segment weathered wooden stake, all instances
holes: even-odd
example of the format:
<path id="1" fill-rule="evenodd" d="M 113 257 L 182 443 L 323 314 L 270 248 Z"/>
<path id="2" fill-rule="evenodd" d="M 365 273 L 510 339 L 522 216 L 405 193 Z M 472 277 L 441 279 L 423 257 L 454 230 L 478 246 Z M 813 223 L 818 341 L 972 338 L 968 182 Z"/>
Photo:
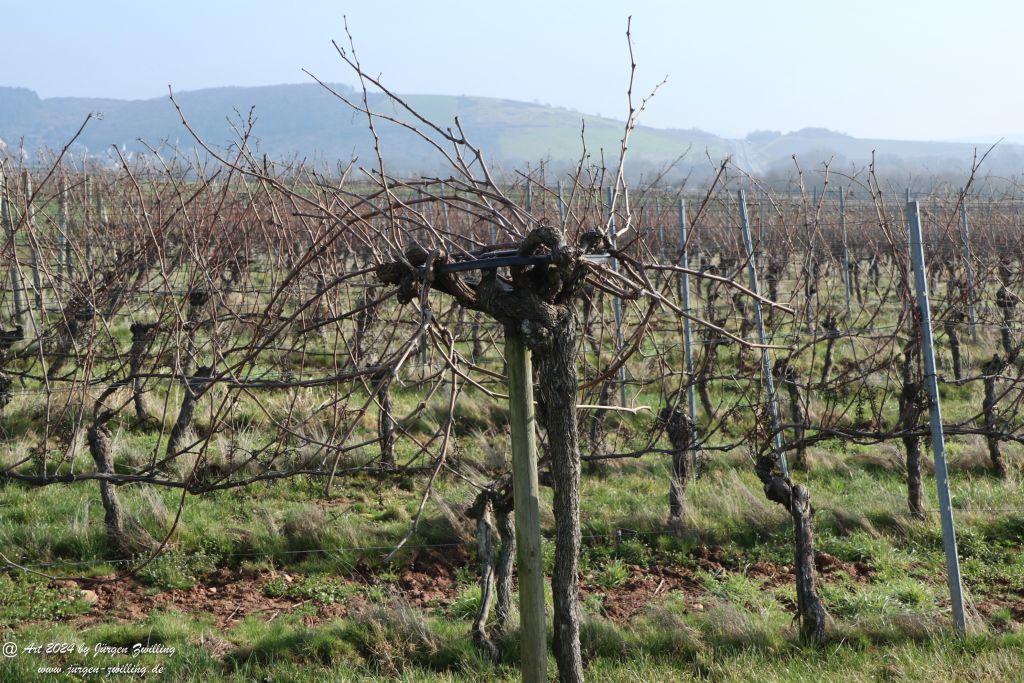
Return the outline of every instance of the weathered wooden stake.
<path id="1" fill-rule="evenodd" d="M 517 335 L 506 332 L 506 358 L 508 375 L 512 452 L 513 490 L 515 517 L 516 552 L 519 583 L 519 602 L 521 637 L 521 667 L 523 680 L 529 683 L 546 682 L 547 651 L 545 630 L 546 626 L 539 512 L 539 481 L 537 468 L 536 430 L 533 393 L 531 352 Z"/>

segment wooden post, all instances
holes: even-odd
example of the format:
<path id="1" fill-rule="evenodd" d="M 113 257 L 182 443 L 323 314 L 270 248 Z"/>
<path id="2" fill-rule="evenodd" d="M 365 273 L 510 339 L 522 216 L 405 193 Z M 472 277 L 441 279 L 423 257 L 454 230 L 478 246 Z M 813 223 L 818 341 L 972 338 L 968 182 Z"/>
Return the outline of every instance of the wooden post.
<path id="1" fill-rule="evenodd" d="M 521 634 L 521 661 L 522 679 L 528 683 L 546 682 L 547 651 L 545 630 L 546 626 L 539 512 L 539 491 L 531 355 L 520 337 L 506 331 L 506 357 L 508 376 L 512 453 L 513 488 L 517 563 L 519 583 L 519 603 Z"/>

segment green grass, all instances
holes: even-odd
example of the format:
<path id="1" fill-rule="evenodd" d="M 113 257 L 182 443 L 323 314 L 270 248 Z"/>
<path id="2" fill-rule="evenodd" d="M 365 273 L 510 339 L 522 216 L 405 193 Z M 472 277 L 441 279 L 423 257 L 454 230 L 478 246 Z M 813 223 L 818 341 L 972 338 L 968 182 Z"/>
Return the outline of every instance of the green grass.
<path id="1" fill-rule="evenodd" d="M 964 679 L 981 670 L 994 679 L 1013 680 L 1022 662 L 1020 607 L 1024 593 L 1023 517 L 980 513 L 960 515 L 959 524 L 965 587 L 979 611 L 966 641 L 952 637 L 937 520 L 916 521 L 904 514 L 900 473 L 861 467 L 855 457 L 813 469 L 804 478 L 815 495 L 818 549 L 845 563 L 863 563 L 872 569 L 866 580 L 841 571 L 821 576 L 822 593 L 830 615 L 829 644 L 820 651 L 800 644 L 794 629 L 792 576 L 766 579 L 757 563 L 781 569 L 791 562 L 790 532 L 785 515 L 764 502 L 744 457 L 721 455 L 687 493 L 688 527 L 678 534 L 664 529 L 666 464 L 653 459 L 614 467 L 612 473 L 585 479 L 582 499 L 584 528 L 583 583 L 588 594 L 583 642 L 589 676 L 596 680 L 677 679 L 764 680 L 893 680 Z M 381 552 L 365 548 L 392 545 L 407 528 L 407 521 L 388 521 L 387 509 L 412 507 L 419 492 L 368 480 L 346 487 L 347 501 L 314 514 L 317 489 L 301 480 L 188 499 L 173 549 L 142 571 L 137 579 L 151 591 L 189 590 L 221 566 L 261 577 L 263 595 L 300 604 L 275 618 L 257 614 L 222 629 L 212 626 L 213 615 L 153 613 L 139 621 L 104 620 L 70 590 L 19 572 L 0 577 L 4 637 L 19 643 L 70 638 L 76 642 L 168 642 L 176 654 L 146 661 L 165 661 L 169 680 L 249 679 L 348 680 L 400 677 L 406 680 L 516 679 L 516 632 L 499 637 L 500 661 L 492 662 L 472 645 L 468 627 L 479 601 L 471 542 L 463 540 L 439 508 L 433 508 L 411 550 L 385 565 Z M 60 525 L 65 513 L 96 503 L 93 491 L 77 486 L 60 494 L 8 485 L 3 489 L 5 546 L 17 538 L 35 541 L 34 551 L 55 559 L 101 559 L 102 537 L 82 546 L 70 543 L 78 532 Z M 453 586 L 443 599 L 414 607 L 403 596 L 402 574 L 415 566 L 419 545 L 464 544 L 468 551 L 450 576 Z M 632 575 L 667 566 L 691 578 L 685 587 L 639 597 L 643 603 L 629 618 L 608 618 L 599 596 L 628 591 Z M 954 479 L 961 505 L 1016 505 L 1017 485 L 970 474 Z M 5 680 L 33 680 L 30 665 L 42 663 L 37 655 L 21 655 L 4 672 Z M 441 500 L 457 496 L 458 484 L 447 480 L 438 487 Z M 175 504 L 174 492 L 155 493 L 165 506 Z M 545 492 L 545 526 L 550 529 L 549 492 Z M 131 494 L 131 507 L 140 513 L 143 501 Z M 331 607 L 347 610 L 347 617 L 332 618 Z M 552 545 L 545 542 L 545 559 L 550 563 Z M 316 547 L 332 551 L 302 554 Z M 85 629 L 74 625 L 89 616 Z"/>
<path id="2" fill-rule="evenodd" d="M 925 520 L 909 517 L 899 442 L 865 445 L 833 438 L 809 449 L 810 470 L 796 474 L 813 496 L 817 548 L 840 564 L 818 577 L 830 619 L 827 645 L 817 650 L 798 641 L 795 625 L 791 522 L 784 509 L 766 500 L 745 447 L 712 452 L 706 472 L 687 487 L 685 527 L 666 528 L 668 461 L 661 455 L 585 467 L 581 495 L 583 607 L 582 647 L 590 680 L 931 680 L 1018 679 L 1024 662 L 1024 506 L 1020 501 L 1022 447 L 1003 445 L 1011 476 L 1003 481 L 989 473 L 984 442 L 974 436 L 949 439 L 951 477 L 965 587 L 972 604 L 972 632 L 962 640 L 952 635 L 934 481 L 925 462 Z M 500 658 L 492 662 L 473 643 L 468 629 L 481 599 L 471 522 L 462 514 L 476 491 L 467 481 L 484 481 L 507 461 L 507 411 L 501 401 L 468 387 L 455 404 L 451 470 L 441 474 L 416 533 L 393 559 L 384 557 L 407 533 L 421 501 L 425 477 L 346 476 L 326 498 L 323 479 L 299 477 L 195 496 L 160 487 L 120 486 L 127 515 L 155 538 L 164 538 L 182 508 L 166 552 L 133 576 L 137 593 L 164 601 L 146 613 L 100 611 L 72 584 L 12 569 L 0 575 L 0 629 L 5 642 L 66 642 L 78 645 L 156 643 L 176 648 L 173 655 L 144 655 L 140 663 L 166 666 L 166 680 L 517 680 L 517 630 L 495 636 Z M 0 549 L 12 560 L 59 577 L 106 576 L 127 568 L 107 549 L 97 487 L 91 484 L 33 488 L 9 481 L 0 485 Z M 287 418 L 300 430 L 324 429 L 317 403 L 330 394 L 305 394 L 295 407 L 268 390 L 258 393 L 265 410 L 242 400 L 210 440 L 209 461 L 227 459 L 232 448 L 257 449 L 283 438 L 268 422 Z M 45 410 L 40 399 L 20 396 L 1 415 L 3 460 L 36 445 Z M 447 396 L 444 390 L 415 411 L 423 397 L 418 388 L 395 386 L 395 412 L 414 415 L 402 426 L 418 438 L 431 436 L 447 418 Z M 144 461 L 162 446 L 157 427 L 119 418 L 113 422 L 118 468 Z M 42 680 L 39 665 L 123 664 L 123 657 L 70 654 L 54 657 L 26 654 L 0 662 L 0 681 Z M 606 415 L 602 450 L 642 449 L 656 429 L 650 412 Z M 183 614 L 180 599 L 225 578 L 252 586 L 252 603 L 233 613 L 197 601 Z M 947 421 L 970 418 L 981 406 L 978 385 L 942 388 Z M 751 383 L 720 381 L 712 385 L 711 400 L 727 405 L 751 399 Z M 711 445 L 744 439 L 756 428 L 750 411 L 739 411 Z M 551 490 L 541 490 L 544 566 L 553 565 Z M 635 402 L 657 408 L 666 389 L 654 381 L 639 389 Z M 869 413 L 885 394 L 882 381 L 867 381 L 861 409 Z M 147 400 L 177 406 L 181 389 L 154 387 Z M 372 410 L 356 426 L 353 441 L 373 438 L 377 420 Z M 718 365 L 726 370 L 757 359 L 725 348 Z M 845 405 L 849 396 L 814 396 L 815 411 Z M 341 464 L 374 462 L 373 446 L 347 455 Z M 650 378 L 659 369 L 636 357 L 629 373 Z M 209 429 L 212 399 L 204 399 L 195 428 Z M 398 457 L 403 462 L 417 453 L 411 438 L 399 440 Z M 803 373 L 820 371 L 821 354 L 800 360 Z M 992 337 L 970 351 L 976 362 L 995 348 Z M 672 330 L 652 336 L 644 351 L 673 340 Z M 88 455 L 80 452 L 64 468 L 89 469 Z M 858 355 L 884 352 L 881 343 L 864 341 Z M 896 416 L 894 404 L 877 405 L 889 425 Z M 859 419 L 853 406 L 837 422 L 847 425 Z M 668 366 L 679 367 L 677 346 L 666 355 Z M 591 373 L 596 358 L 589 351 L 580 362 Z M 844 348 L 837 350 L 837 366 L 853 356 Z M 486 367 L 502 370 L 492 348 Z M 54 430 L 75 423 L 73 409 Z M 354 405 L 366 398 L 361 390 L 349 399 Z M 583 414 L 581 432 L 589 429 L 590 414 Z M 273 369 L 270 356 L 257 369 Z"/>

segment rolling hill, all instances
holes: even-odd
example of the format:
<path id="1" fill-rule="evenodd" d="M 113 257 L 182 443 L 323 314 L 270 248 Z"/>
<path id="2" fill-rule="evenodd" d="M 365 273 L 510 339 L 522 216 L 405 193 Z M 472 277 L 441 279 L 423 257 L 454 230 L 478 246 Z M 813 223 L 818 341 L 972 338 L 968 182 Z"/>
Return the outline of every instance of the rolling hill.
<path id="1" fill-rule="evenodd" d="M 977 144 L 860 139 L 818 127 L 790 133 L 756 132 L 740 140 L 727 139 L 700 130 L 639 127 L 631 139 L 630 166 L 633 173 L 655 171 L 683 157 L 676 174 L 709 167 L 710 162 L 731 154 L 739 165 L 754 173 L 788 172 L 795 153 L 805 169 L 831 158 L 835 168 L 865 165 L 874 153 L 881 165 L 908 172 L 961 173 L 968 169 Z M 176 93 L 176 98 L 192 126 L 206 142 L 224 148 L 236 138 L 232 128 L 251 114 L 255 117 L 254 140 L 260 151 L 276 158 L 296 156 L 331 165 L 357 158 L 360 165 L 373 165 L 375 157 L 365 118 L 317 84 L 252 87 L 226 87 Z M 495 98 L 415 94 L 404 96 L 415 109 L 436 122 L 452 125 L 456 115 L 471 139 L 487 153 L 494 164 L 509 168 L 545 160 L 555 168 L 573 165 L 582 153 L 581 127 L 584 120 L 586 147 L 594 161 L 604 157 L 611 166 L 617 157 L 623 122 L 556 107 Z M 26 88 L 0 87 L 0 137 L 10 149 L 23 144 L 27 151 L 61 148 L 91 111 L 102 115 L 88 124 L 77 145 L 103 157 L 112 144 L 129 151 L 164 144 L 190 149 L 195 145 L 167 97 L 139 100 L 57 97 L 44 99 Z M 401 173 L 438 171 L 438 153 L 397 125 L 377 123 L 388 167 Z M 1024 165 L 1024 146 L 1003 144 L 990 159 L 989 169 L 1017 173 Z M 373 109 L 403 118 L 382 96 L 370 96 Z M 337 85 L 339 92 L 354 95 L 350 87 Z"/>

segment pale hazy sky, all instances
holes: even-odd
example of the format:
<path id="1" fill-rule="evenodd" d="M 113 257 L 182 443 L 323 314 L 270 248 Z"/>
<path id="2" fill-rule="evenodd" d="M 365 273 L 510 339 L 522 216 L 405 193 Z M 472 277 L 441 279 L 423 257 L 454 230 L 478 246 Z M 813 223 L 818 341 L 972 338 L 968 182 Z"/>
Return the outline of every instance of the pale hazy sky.
<path id="1" fill-rule="evenodd" d="M 400 92 L 482 95 L 543 102 L 623 118 L 628 64 L 624 31 L 630 13 L 639 70 L 637 90 L 646 90 L 667 74 L 670 79 L 641 122 L 656 126 L 698 128 L 736 136 L 756 129 L 790 130 L 820 125 L 863 137 L 987 140 L 1024 134 L 1024 3 L 1008 0 L 860 0 L 855 2 L 740 0 L 730 2 L 496 1 L 270 0 L 113 0 L 29 2 L 1 0 L 0 85 L 26 86 L 46 97 L 66 95 L 141 98 L 163 96 L 169 83 L 178 91 L 214 86 L 307 82 L 303 66 L 326 80 L 353 82 L 329 43 L 331 38 L 343 39 L 342 16 L 347 14 L 363 64 Z"/>

